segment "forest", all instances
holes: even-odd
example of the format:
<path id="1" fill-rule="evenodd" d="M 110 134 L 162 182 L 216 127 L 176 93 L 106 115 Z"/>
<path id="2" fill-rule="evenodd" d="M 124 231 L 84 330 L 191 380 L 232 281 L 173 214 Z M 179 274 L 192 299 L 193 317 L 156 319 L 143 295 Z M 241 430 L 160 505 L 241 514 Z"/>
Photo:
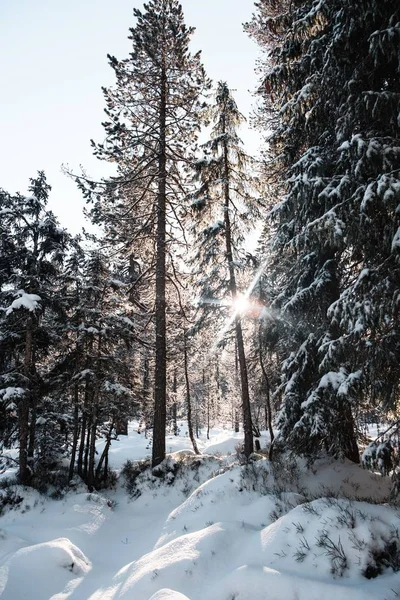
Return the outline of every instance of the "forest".
<path id="1" fill-rule="evenodd" d="M 228 81 L 211 82 L 203 66 L 201 54 L 190 51 L 195 29 L 186 24 L 179 0 L 149 0 L 142 9 L 134 8 L 130 55 L 124 58 L 107 55 L 115 84 L 103 88 L 105 115 L 103 140 L 90 140 L 95 157 L 112 165 L 113 173 L 95 181 L 84 171 L 70 172 L 85 200 L 90 231 L 72 236 L 48 208 L 51 187 L 44 170 L 32 175 L 28 195 L 0 192 L 0 515 L 23 502 L 24 493 L 64 497 L 77 487 L 102 499 L 124 478 L 131 499 L 142 496 L 150 481 L 178 477 L 182 465 L 170 452 L 182 435 L 187 439 L 185 465 L 192 474 L 205 466 L 205 449 L 219 427 L 233 435 L 241 486 L 266 495 L 260 463 L 278 480 L 278 472 L 293 467 L 288 493 L 306 496 L 311 515 L 328 494 L 310 495 L 291 485 L 322 460 L 362 475 L 365 491 L 353 501 L 371 502 L 371 524 L 376 504 L 398 501 L 400 332 L 400 6 L 396 0 L 259 0 L 244 29 L 261 51 L 256 67 L 259 77 L 251 123 L 262 139 L 260 155 L 251 155 L 240 139 L 244 119 Z M 383 536 L 377 552 L 356 536 L 352 547 L 369 555 L 362 574 L 367 580 L 400 568 L 400 546 L 393 536 Z M 349 568 L 341 540 L 333 542 L 325 527 L 316 545 L 330 560 L 331 575 L 341 578 Z M 139 460 L 132 456 L 117 474 L 112 453 L 133 434 L 145 453 Z M 138 600 L 198 599 L 194 587 L 162 594 L 161 587 L 133 592 Z M 214 591 L 204 599 L 266 598 L 260 591 L 239 589 Z M 364 591 L 350 598 L 398 598 L 398 578 L 392 596 Z M 290 510 L 300 511 L 300 500 L 284 508 L 281 495 L 276 524 Z M 294 560 L 301 564 L 311 551 L 306 537 Z M 337 518 L 351 519 L 335 491 Z M 281 589 L 272 598 L 292 598 L 291 591 Z M 91 595 L 78 598 L 123 598 L 119 595 Z M 20 597 L 5 586 L 5 600 Z M 388 494 L 372 501 L 380 485 Z M 157 567 L 149 577 L 151 585 L 158 583 Z M 315 598 L 302 589 L 296 598 Z M 43 593 L 38 598 L 70 598 Z"/>

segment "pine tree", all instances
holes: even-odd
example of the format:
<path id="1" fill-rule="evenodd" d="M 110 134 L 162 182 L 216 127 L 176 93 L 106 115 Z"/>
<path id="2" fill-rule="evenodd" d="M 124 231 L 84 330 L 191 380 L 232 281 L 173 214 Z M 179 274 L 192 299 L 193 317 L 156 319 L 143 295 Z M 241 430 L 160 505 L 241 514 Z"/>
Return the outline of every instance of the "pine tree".
<path id="1" fill-rule="evenodd" d="M 283 361 L 282 408 L 279 423 L 283 437 L 296 450 L 314 455 L 321 448 L 358 460 L 354 418 L 358 403 L 367 396 L 370 402 L 390 402 L 397 397 L 399 376 L 398 359 L 400 338 L 395 316 L 400 279 L 398 247 L 400 185 L 398 165 L 400 92 L 399 81 L 399 7 L 396 1 L 354 3 L 349 0 L 284 2 L 262 1 L 248 30 L 269 53 L 261 93 L 264 99 L 264 118 L 273 117 L 270 171 L 274 173 L 275 193 L 282 200 L 273 213 L 272 235 L 273 261 L 270 266 L 275 282 L 273 307 L 280 310 L 279 341 L 275 342 Z"/>
<path id="2" fill-rule="evenodd" d="M 93 193 L 97 196 L 92 212 L 94 222 L 104 225 L 107 239 L 126 254 L 132 255 L 139 268 L 135 285 L 136 290 L 151 287 L 152 293 L 148 300 L 149 304 L 155 303 L 155 399 L 153 442 L 153 465 L 160 463 L 165 457 L 166 389 L 166 290 L 174 241 L 180 238 L 178 209 L 183 193 L 183 166 L 188 162 L 188 151 L 197 134 L 202 103 L 200 95 L 209 86 L 198 54 L 191 55 L 187 46 L 194 30 L 185 26 L 181 4 L 176 0 L 149 0 L 143 12 L 135 8 L 136 26 L 129 31 L 133 49 L 128 59 L 120 61 L 110 56 L 110 64 L 116 74 L 116 86 L 104 90 L 109 121 L 105 122 L 106 142 L 95 146 L 97 157 L 117 163 L 118 174 L 100 186 L 83 184 L 87 196 Z"/>
<path id="3" fill-rule="evenodd" d="M 72 350 L 64 356 L 64 383 L 71 391 L 74 413 L 74 419 L 72 449 L 70 460 L 70 478 L 75 470 L 91 488 L 103 485 L 108 476 L 108 452 L 119 423 L 133 416 L 135 401 L 135 380 L 133 352 L 137 340 L 136 321 L 126 310 L 125 290 L 130 284 L 114 277 L 107 256 L 98 249 L 90 249 L 81 267 L 78 293 L 71 294 L 71 299 L 75 299 L 75 304 L 71 304 L 68 321 L 66 327 Z M 99 460 L 95 462 L 95 443 L 100 434 L 105 438 L 105 445 Z"/>
<path id="4" fill-rule="evenodd" d="M 29 190 L 32 195 L 27 197 L 18 194 L 12 197 L 3 191 L 0 196 L 2 217 L 0 227 L 2 250 L 0 277 L 1 310 L 0 317 L 0 356 L 2 356 L 0 376 L 0 396 L 6 403 L 6 409 L 11 419 L 15 413 L 18 419 L 19 470 L 20 481 L 25 484 L 29 483 L 34 467 L 34 456 L 36 448 L 36 425 L 41 403 L 45 394 L 49 365 L 48 356 L 59 342 L 56 325 L 62 314 L 63 297 L 59 287 L 59 278 L 63 263 L 72 241 L 66 231 L 60 228 L 53 214 L 46 209 L 50 188 L 43 172 L 39 172 L 37 178 L 31 180 Z"/>
<path id="5" fill-rule="evenodd" d="M 212 123 L 211 139 L 203 145 L 204 157 L 196 162 L 196 177 L 199 186 L 191 195 L 191 212 L 194 218 L 195 254 L 193 259 L 194 267 L 194 279 L 197 289 L 199 305 L 202 309 L 204 320 L 209 316 L 212 309 L 225 303 L 233 307 L 234 312 L 233 321 L 240 374 L 241 396 L 244 430 L 244 451 L 247 457 L 253 452 L 253 439 L 248 377 L 240 310 L 236 310 L 236 303 L 240 296 L 238 278 L 238 266 L 243 267 L 245 260 L 243 244 L 252 219 L 259 217 L 258 203 L 252 194 L 252 185 L 254 181 L 249 173 L 249 158 L 244 151 L 236 130 L 244 120 L 226 83 L 219 82 L 216 93 L 215 103 L 210 109 L 209 117 Z"/>

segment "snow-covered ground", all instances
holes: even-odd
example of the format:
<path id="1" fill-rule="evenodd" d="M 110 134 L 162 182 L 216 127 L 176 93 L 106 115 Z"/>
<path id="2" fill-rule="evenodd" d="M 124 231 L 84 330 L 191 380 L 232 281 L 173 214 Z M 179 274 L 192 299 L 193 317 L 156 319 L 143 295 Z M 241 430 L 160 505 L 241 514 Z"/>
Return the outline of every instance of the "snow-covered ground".
<path id="1" fill-rule="evenodd" d="M 171 455 L 162 469 L 141 472 L 127 493 L 121 476 L 114 491 L 88 494 L 81 485 L 58 500 L 49 499 L 32 490 L 13 488 L 22 499 L 17 508 L 4 510 L 0 520 L 0 597 L 4 600 L 335 600 L 391 600 L 400 596 L 400 573 L 395 572 L 400 565 L 400 516 L 395 509 L 372 502 L 385 502 L 389 493 L 389 479 L 365 471 L 356 465 L 321 460 L 308 469 L 305 463 L 281 460 L 273 469 L 264 458 L 244 467 L 237 463 L 235 449 L 242 436 L 220 428 L 212 430 L 209 441 L 202 434 L 199 444 L 202 454 L 199 459 L 193 455 L 187 435 L 167 437 L 167 450 Z M 138 434 L 133 423 L 129 435 L 112 445 L 110 463 L 118 472 L 127 459 L 135 461 L 150 455 L 148 440 Z"/>

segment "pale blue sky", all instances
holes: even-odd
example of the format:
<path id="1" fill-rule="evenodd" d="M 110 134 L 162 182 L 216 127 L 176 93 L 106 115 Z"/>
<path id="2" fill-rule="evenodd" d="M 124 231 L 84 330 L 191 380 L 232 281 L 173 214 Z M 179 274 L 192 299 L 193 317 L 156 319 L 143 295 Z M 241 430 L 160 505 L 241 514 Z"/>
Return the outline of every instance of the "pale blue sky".
<path id="1" fill-rule="evenodd" d="M 113 71 L 107 64 L 106 53 L 125 59 L 129 52 L 128 28 L 134 24 L 131 8 L 144 6 L 137 0 L 0 0 L 0 26 L 1 86 L 0 107 L 0 186 L 11 192 L 26 192 L 29 177 L 35 176 L 37 169 L 44 169 L 52 186 L 51 205 L 63 225 L 76 233 L 83 224 L 81 213 L 83 202 L 74 183 L 60 172 L 62 162 L 77 171 L 81 163 L 92 176 L 101 177 L 105 164 L 92 157 L 90 139 L 102 140 L 103 136 L 104 103 L 101 86 L 113 85 Z M 193 39 L 193 50 L 202 49 L 204 64 L 208 74 L 214 81 L 226 80 L 231 88 L 236 89 L 235 96 L 241 111 L 247 116 L 254 102 L 248 90 L 255 90 L 257 78 L 254 72 L 258 49 L 243 31 L 242 23 L 251 17 L 254 5 L 252 0 L 182 0 L 186 24 L 197 27 Z M 257 144 L 257 133 L 242 131 L 242 137 L 253 151 Z"/>

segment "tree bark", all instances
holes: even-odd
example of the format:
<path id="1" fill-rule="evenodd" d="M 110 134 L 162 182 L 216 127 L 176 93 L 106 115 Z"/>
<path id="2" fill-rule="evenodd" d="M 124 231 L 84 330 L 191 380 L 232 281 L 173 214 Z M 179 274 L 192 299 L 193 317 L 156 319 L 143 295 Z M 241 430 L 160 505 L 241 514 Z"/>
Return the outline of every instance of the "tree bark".
<path id="1" fill-rule="evenodd" d="M 166 443 L 165 439 L 166 433 L 166 301 L 165 297 L 166 283 L 166 116 L 167 80 L 165 66 L 163 65 L 161 75 L 159 125 L 159 136 L 160 146 L 158 166 L 157 228 L 156 241 L 156 285 L 155 318 L 156 341 L 155 356 L 155 382 L 153 436 L 152 457 L 152 467 L 156 466 L 164 460 L 166 451 Z"/>
<path id="2" fill-rule="evenodd" d="M 105 446 L 102 453 L 97 465 L 95 473 L 96 485 L 100 485 L 99 484 L 101 480 L 106 481 L 107 477 L 108 461 L 108 457 L 109 449 L 111 445 L 112 441 L 112 431 L 114 427 L 114 423 L 111 424 L 107 433 Z M 103 478 L 101 478 L 101 470 L 104 462 L 104 471 Z"/>
<path id="3" fill-rule="evenodd" d="M 87 482 L 90 491 L 92 491 L 96 484 L 95 477 L 95 446 L 96 442 L 97 422 L 97 415 L 93 414 L 91 426 L 89 430 L 90 434 L 88 441 L 88 447 L 89 451 L 88 456 Z"/>
<path id="4" fill-rule="evenodd" d="M 68 480 L 71 481 L 73 477 L 74 473 L 76 456 L 78 442 L 79 432 L 79 398 L 78 385 L 75 385 L 74 390 L 74 412 L 73 431 L 73 435 L 70 462 Z"/>
<path id="5" fill-rule="evenodd" d="M 248 458 L 253 451 L 253 438 L 251 412 L 247 368 L 244 347 L 243 336 L 240 315 L 235 315 L 235 330 L 238 355 L 241 386 L 241 394 L 243 417 L 244 439 L 244 454 Z M 223 146 L 224 178 L 224 215 L 226 258 L 228 263 L 229 279 L 229 286 L 233 302 L 237 295 L 237 287 L 233 259 L 231 226 L 229 213 L 231 204 L 229 183 L 230 181 L 228 151 L 227 143 L 225 138 Z M 225 124 L 223 124 L 223 130 L 225 134 Z"/>
<path id="6" fill-rule="evenodd" d="M 340 445 L 346 458 L 353 462 L 358 464 L 360 460 L 358 447 L 355 432 L 356 430 L 353 416 L 350 404 L 347 399 L 343 399 L 339 417 L 341 422 L 337 424 L 340 433 L 341 441 Z"/>
<path id="7" fill-rule="evenodd" d="M 270 439 L 269 460 L 272 460 L 273 454 L 274 434 L 272 424 L 272 413 L 270 397 L 270 384 L 268 375 L 264 364 L 262 355 L 261 338 L 261 324 L 259 327 L 259 342 L 258 346 L 259 354 L 259 360 L 260 366 L 262 373 L 264 379 L 266 392 L 265 405 L 265 413 L 266 423 L 270 435 Z"/>
<path id="8" fill-rule="evenodd" d="M 27 460 L 29 465 L 33 466 L 34 462 L 34 455 L 36 439 L 36 430 L 37 408 L 37 391 L 35 388 L 35 384 L 32 379 L 31 382 L 30 409 L 29 437 L 28 450 L 27 452 L 28 456 Z"/>
<path id="9" fill-rule="evenodd" d="M 177 376 L 176 367 L 174 368 L 173 383 L 173 395 L 172 414 L 173 432 L 176 437 L 178 435 L 177 414 L 177 404 L 176 400 L 177 396 Z"/>
<path id="10" fill-rule="evenodd" d="M 30 406 L 30 394 L 25 394 L 19 402 L 18 420 L 19 422 L 19 479 L 22 484 L 26 485 L 30 483 L 31 472 L 28 463 L 29 420 Z M 25 347 L 23 371 L 27 382 L 31 383 L 33 348 L 33 317 L 30 315 L 27 322 L 25 336 Z"/>
<path id="11" fill-rule="evenodd" d="M 87 417 L 84 406 L 84 410 L 82 416 L 82 420 L 80 438 L 79 450 L 78 455 L 77 468 L 77 472 L 79 476 L 83 478 L 84 473 L 83 472 L 83 461 L 85 445 L 87 419 Z"/>
<path id="12" fill-rule="evenodd" d="M 196 440 L 193 432 L 192 419 L 191 401 L 190 390 L 190 386 L 188 372 L 187 347 L 186 331 L 185 330 L 183 335 L 184 341 L 184 369 L 186 388 L 187 412 L 188 430 L 190 439 L 192 443 L 193 449 L 196 454 L 200 454 L 198 449 Z"/>

